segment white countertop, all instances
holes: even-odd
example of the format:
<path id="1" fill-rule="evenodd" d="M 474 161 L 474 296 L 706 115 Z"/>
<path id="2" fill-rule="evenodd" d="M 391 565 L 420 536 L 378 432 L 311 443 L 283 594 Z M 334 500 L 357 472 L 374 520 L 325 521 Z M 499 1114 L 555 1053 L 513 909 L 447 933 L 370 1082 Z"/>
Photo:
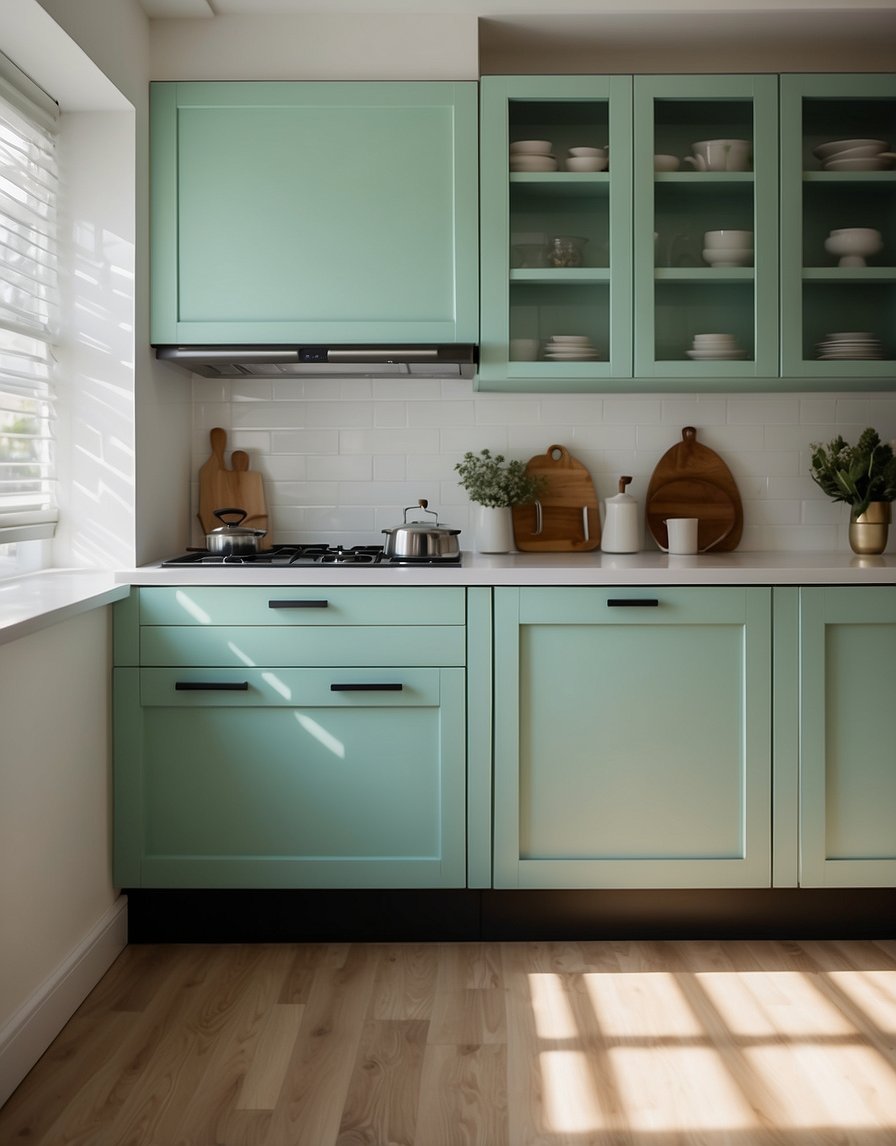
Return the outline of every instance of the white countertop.
<path id="1" fill-rule="evenodd" d="M 127 596 L 128 586 L 111 572 L 76 569 L 49 569 L 0 580 L 0 643 L 6 643 L 90 609 L 110 604 Z"/>
<path id="2" fill-rule="evenodd" d="M 149 565 L 117 574 L 120 581 L 135 585 L 295 585 L 340 584 L 361 586 L 400 585 L 511 586 L 526 585 L 771 585 L 896 584 L 896 554 L 860 558 L 850 552 L 809 552 L 805 553 L 741 552 L 695 556 L 672 556 L 654 551 L 622 556 L 598 552 L 574 554 L 515 554 L 490 556 L 464 551 L 461 566 L 393 566 L 340 567 L 331 573 L 328 566 L 306 566 L 284 570 L 267 567 L 168 567 Z"/>

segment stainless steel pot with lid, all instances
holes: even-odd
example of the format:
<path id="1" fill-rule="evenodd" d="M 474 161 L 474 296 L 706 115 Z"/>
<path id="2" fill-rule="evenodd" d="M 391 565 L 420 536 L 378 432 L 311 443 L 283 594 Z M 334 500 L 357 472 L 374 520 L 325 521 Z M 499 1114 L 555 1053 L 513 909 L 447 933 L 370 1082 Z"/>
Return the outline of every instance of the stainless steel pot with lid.
<path id="1" fill-rule="evenodd" d="M 206 534 L 206 544 L 208 551 L 212 554 L 224 556 L 235 556 L 259 552 L 259 542 L 266 535 L 266 531 L 242 526 L 241 522 L 246 518 L 247 514 L 245 510 L 238 508 L 221 508 L 212 512 L 223 524 Z M 226 520 L 227 517 L 236 517 L 233 521 Z"/>
<path id="2" fill-rule="evenodd" d="M 458 558 L 460 551 L 458 538 L 460 530 L 439 524 L 437 513 L 428 509 L 428 501 L 422 498 L 416 505 L 404 508 L 404 525 L 382 530 L 385 535 L 384 554 L 388 557 L 435 560 L 442 559 L 449 560 Z M 436 521 L 416 520 L 408 521 L 408 513 L 418 509 L 434 517 Z"/>

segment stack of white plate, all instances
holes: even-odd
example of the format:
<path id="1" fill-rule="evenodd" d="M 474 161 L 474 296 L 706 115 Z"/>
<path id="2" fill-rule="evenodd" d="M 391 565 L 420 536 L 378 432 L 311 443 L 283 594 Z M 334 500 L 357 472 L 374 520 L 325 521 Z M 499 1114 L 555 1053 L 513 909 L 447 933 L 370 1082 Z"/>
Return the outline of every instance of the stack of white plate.
<path id="1" fill-rule="evenodd" d="M 545 140 L 523 140 L 510 143 L 509 151 L 509 166 L 511 172 L 526 172 L 531 173 L 558 171 L 558 161 L 551 153 L 552 142 Z"/>
<path id="2" fill-rule="evenodd" d="M 556 361 L 585 361 L 600 358 L 600 353 L 592 344 L 588 336 L 584 335 L 554 335 L 545 342 L 544 357 L 549 360 Z"/>
<path id="3" fill-rule="evenodd" d="M 890 168 L 896 155 L 890 150 L 887 142 L 881 140 L 863 139 L 850 139 L 826 142 L 813 149 L 813 153 L 821 162 L 823 169 L 833 171 L 862 171 L 885 170 Z"/>
<path id="4" fill-rule="evenodd" d="M 739 347 L 733 334 L 725 333 L 699 333 L 694 335 L 692 348 L 686 351 L 688 357 L 694 360 L 734 360 L 746 358 L 747 351 Z"/>
<path id="5" fill-rule="evenodd" d="M 840 332 L 827 335 L 817 346 L 819 360 L 874 360 L 883 358 L 883 350 L 879 339 L 870 332 Z"/>

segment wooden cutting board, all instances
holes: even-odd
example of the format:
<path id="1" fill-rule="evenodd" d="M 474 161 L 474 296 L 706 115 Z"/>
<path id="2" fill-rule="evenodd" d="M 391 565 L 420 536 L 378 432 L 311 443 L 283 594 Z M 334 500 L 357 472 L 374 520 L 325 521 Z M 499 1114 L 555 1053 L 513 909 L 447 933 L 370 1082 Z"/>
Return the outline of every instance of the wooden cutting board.
<path id="1" fill-rule="evenodd" d="M 646 520 L 649 532 L 663 549 L 669 544 L 665 519 L 671 517 L 698 517 L 698 551 L 732 551 L 740 543 L 743 527 L 743 509 L 736 483 L 726 464 L 717 453 L 697 441 L 697 430 L 687 425 L 682 430 L 682 441 L 668 450 L 655 467 L 648 488 L 646 502 Z"/>
<path id="2" fill-rule="evenodd" d="M 215 515 L 215 509 L 234 508 L 245 510 L 247 516 L 240 524 L 248 528 L 268 530 L 268 515 L 261 474 L 249 469 L 249 455 L 244 451 L 234 451 L 231 460 L 232 468 L 228 468 L 225 458 L 227 435 L 221 427 L 210 430 L 211 456 L 199 469 L 199 505 L 198 518 L 205 534 L 223 524 Z M 258 542 L 261 549 L 268 549 L 271 545 L 270 537 L 265 537 Z"/>
<path id="3" fill-rule="evenodd" d="M 513 505 L 512 512 L 515 544 L 521 552 L 570 552 L 596 550 L 600 543 L 599 503 L 589 471 L 561 445 L 550 445 L 545 452 L 530 459 L 526 467 L 527 473 L 546 478 L 547 486 L 539 501 L 541 509 L 540 532 L 537 504 Z"/>

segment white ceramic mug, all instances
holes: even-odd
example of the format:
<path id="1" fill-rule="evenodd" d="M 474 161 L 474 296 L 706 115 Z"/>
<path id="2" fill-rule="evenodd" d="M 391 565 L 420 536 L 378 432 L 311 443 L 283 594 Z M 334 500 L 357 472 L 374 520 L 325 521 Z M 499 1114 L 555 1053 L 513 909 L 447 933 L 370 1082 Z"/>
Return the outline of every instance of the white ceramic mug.
<path id="1" fill-rule="evenodd" d="M 510 357 L 511 361 L 533 361 L 537 359 L 539 347 L 539 339 L 517 338 L 515 339 L 510 339 L 509 345 Z"/>
<path id="2" fill-rule="evenodd" d="M 698 518 L 669 518 L 663 523 L 667 526 L 668 546 L 666 550 L 669 554 L 688 555 L 698 553 Z"/>

